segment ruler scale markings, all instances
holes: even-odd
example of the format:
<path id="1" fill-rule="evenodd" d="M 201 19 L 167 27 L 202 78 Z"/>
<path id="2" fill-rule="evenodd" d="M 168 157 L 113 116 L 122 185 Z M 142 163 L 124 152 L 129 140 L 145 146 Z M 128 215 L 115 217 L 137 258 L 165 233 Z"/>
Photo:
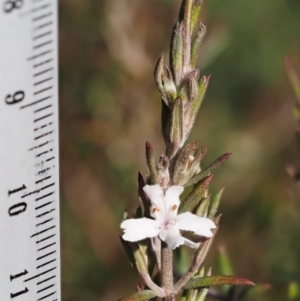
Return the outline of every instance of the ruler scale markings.
<path id="1" fill-rule="evenodd" d="M 41 99 L 28 104 L 20 107 L 20 109 L 23 109 L 33 105 L 37 104 L 46 100 L 52 98 L 52 94 L 51 96 L 48 96 Z"/>
<path id="2" fill-rule="evenodd" d="M 50 105 L 48 105 L 39 109 L 35 110 L 34 113 L 36 113 L 49 108 L 53 106 L 52 105 L 51 103 Z"/>
<path id="3" fill-rule="evenodd" d="M 39 7 L 32 9 L 31 12 L 33 13 L 48 7 L 50 6 L 50 3 L 43 5 Z"/>
<path id="4" fill-rule="evenodd" d="M 50 86 L 48 87 L 38 91 L 34 92 L 34 95 L 36 95 L 44 92 L 53 88 L 53 86 Z"/>
<path id="5" fill-rule="evenodd" d="M 52 226 L 48 228 L 35 233 L 32 235 L 31 234 L 31 238 L 39 235 L 48 231 L 50 231 L 50 230 L 55 228 L 57 226 L 53 225 L 55 226 Z"/>
<path id="6" fill-rule="evenodd" d="M 54 150 L 52 149 L 45 151 L 36 155 L 36 157 L 39 157 L 48 153 Z"/>
<path id="7" fill-rule="evenodd" d="M 44 160 L 47 162 L 48 162 L 55 159 L 55 157 L 51 157 L 51 158 Z"/>
<path id="8" fill-rule="evenodd" d="M 33 75 L 35 77 L 43 74 L 52 70 L 53 70 L 53 68 L 49 68 Z"/>
<path id="9" fill-rule="evenodd" d="M 36 283 L 38 285 L 42 284 L 52 279 L 56 278 L 56 275 L 54 275 L 41 281 Z"/>
<path id="10" fill-rule="evenodd" d="M 36 241 L 36 244 L 40 243 L 54 237 L 56 235 L 54 234 L 52 235 L 51 235 L 38 241 Z"/>
<path id="11" fill-rule="evenodd" d="M 39 290 L 39 291 L 36 292 L 39 293 L 48 289 L 54 286 L 54 284 L 53 284 L 51 285 L 50 285 L 44 288 Z"/>
<path id="12" fill-rule="evenodd" d="M 43 33 L 33 37 L 33 40 L 37 40 L 44 37 L 49 35 L 53 33 L 51 30 L 50 31 Z"/>
<path id="13" fill-rule="evenodd" d="M 41 183 L 46 180 L 51 178 L 51 176 L 48 176 L 35 182 L 36 184 Z"/>
<path id="14" fill-rule="evenodd" d="M 35 201 L 38 201 L 47 197 L 54 194 L 56 192 L 52 192 L 50 193 L 49 193 L 40 197 L 35 199 Z"/>
<path id="15" fill-rule="evenodd" d="M 47 262 L 37 266 L 36 269 L 39 269 L 51 264 L 51 263 L 56 262 L 57 259 L 52 259 L 54 260 L 51 260 Z"/>
<path id="16" fill-rule="evenodd" d="M 49 294 L 38 299 L 36 300 L 39 301 L 40 301 L 46 298 L 55 294 L 56 292 L 57 291 L 53 292 Z"/>
<path id="17" fill-rule="evenodd" d="M 52 218 L 49 219 L 43 222 L 36 224 L 37 227 L 41 225 L 43 225 L 51 221 L 52 220 L 54 219 Z"/>
<path id="18" fill-rule="evenodd" d="M 36 55 L 32 55 L 34 56 L 28 58 L 29 62 L 31 60 L 33 60 L 40 57 L 50 53 L 54 51 L 51 49 L 40 53 Z"/>
<path id="19" fill-rule="evenodd" d="M 52 113 L 48 114 L 44 116 L 34 120 L 34 122 L 37 122 L 44 119 L 49 117 L 53 115 L 55 113 Z"/>
<path id="20" fill-rule="evenodd" d="M 51 21 L 37 26 L 33 29 L 35 30 L 38 30 L 42 28 L 47 27 L 53 24 L 53 22 Z"/>
<path id="21" fill-rule="evenodd" d="M 54 78 L 52 77 L 45 79 L 41 81 L 34 83 L 34 86 L 36 86 L 51 80 Z"/>
<path id="22" fill-rule="evenodd" d="M 47 60 L 33 65 L 33 68 L 36 68 L 51 62 L 53 61 L 53 59 L 49 59 Z"/>
<path id="23" fill-rule="evenodd" d="M 49 41 L 44 42 L 33 47 L 33 49 L 37 49 L 50 44 L 53 43 L 53 40 L 49 40 Z"/>
<path id="24" fill-rule="evenodd" d="M 49 244 L 37 250 L 38 251 L 44 250 L 47 249 L 47 248 L 52 246 L 56 244 L 56 242 L 55 242 L 51 244 Z"/>
<path id="25" fill-rule="evenodd" d="M 39 276 L 44 275 L 56 269 L 58 267 L 53 267 L 55 268 L 52 268 L 43 272 L 40 273 L 36 275 L 31 277 L 24 280 L 24 282 L 27 282 L 36 278 L 41 277 Z"/>
<path id="26" fill-rule="evenodd" d="M 49 13 L 45 14 L 44 14 L 37 17 L 32 18 L 32 21 L 35 22 L 50 16 L 52 15 L 52 12 Z"/>
<path id="27" fill-rule="evenodd" d="M 50 131 L 34 138 L 34 140 L 37 140 L 46 136 L 53 133 L 55 131 Z"/>
<path id="28" fill-rule="evenodd" d="M 47 265 L 48 265 L 56 261 L 56 257 L 55 259 L 51 260 L 36 267 L 36 269 L 38 269 L 46 266 Z"/>
<path id="29" fill-rule="evenodd" d="M 55 211 L 55 209 L 51 209 L 51 210 L 44 212 L 36 216 L 36 218 L 39 218 L 51 213 L 51 212 Z"/>
<path id="30" fill-rule="evenodd" d="M 40 175 L 50 170 L 52 168 L 47 168 L 45 169 L 44 169 L 38 172 L 38 175 Z M 36 201 L 37 201 L 37 200 L 36 199 Z"/>
<path id="31" fill-rule="evenodd" d="M 36 131 L 44 128 L 51 125 L 53 123 L 51 122 L 47 124 L 46 124 L 34 129 L 34 131 Z"/>
<path id="32" fill-rule="evenodd" d="M 34 209 L 36 210 L 40 209 L 53 203 L 53 201 L 49 202 L 48 202 L 37 207 Z"/>
<path id="33" fill-rule="evenodd" d="M 46 141 L 46 142 L 34 147 L 30 148 L 29 151 L 31 151 L 35 149 L 37 149 L 46 145 L 50 143 L 51 141 L 52 143 L 51 139 L 50 141 Z"/>
<path id="34" fill-rule="evenodd" d="M 59 217 L 58 166 L 58 127 L 57 40 L 57 0 L 32 0 L 23 2 L 22 6 L 15 6 L 10 12 L 0 11 L 0 40 L 8 42 L 1 45 L 0 70 L 1 87 L 0 92 L 0 133 L 5 146 L 0 148 L 4 156 L 0 156 L 0 177 L 1 183 L 8 183 L 8 187 L 4 186 L 6 196 L 0 196 L 4 201 L 0 203 L 0 246 L 0 267 L 4 263 L 5 269 L 0 271 L 0 300 L 8 301 L 13 298 L 21 296 L 22 301 L 60 301 Z M 40 261 L 40 265 L 33 264 L 32 260 L 36 253 L 46 249 L 48 253 L 38 257 Z M 29 284 L 25 286 L 19 286 L 19 280 Z M 15 175 L 9 183 L 7 175 Z M 30 196 L 34 196 L 35 202 L 29 202 Z M 36 287 L 42 283 L 49 283 L 44 287 Z M 22 110 L 31 106 L 33 110 Z M 56 283 L 50 282 L 51 279 L 56 279 Z M 33 205 L 39 200 L 39 206 Z M 13 105 L 21 101 L 21 105 Z M 4 202 L 9 197 L 9 203 Z M 10 128 L 10 124 L 17 125 Z"/>
<path id="35" fill-rule="evenodd" d="M 24 198 L 33 194 L 38 193 L 43 190 L 55 185 L 55 183 L 51 183 L 53 184 L 50 184 L 41 188 L 28 193 L 20 197 L 23 198 Z"/>
<path id="36" fill-rule="evenodd" d="M 53 254 L 57 252 L 55 251 L 53 251 L 37 258 L 36 260 L 39 260 L 47 257 L 52 255 Z"/>

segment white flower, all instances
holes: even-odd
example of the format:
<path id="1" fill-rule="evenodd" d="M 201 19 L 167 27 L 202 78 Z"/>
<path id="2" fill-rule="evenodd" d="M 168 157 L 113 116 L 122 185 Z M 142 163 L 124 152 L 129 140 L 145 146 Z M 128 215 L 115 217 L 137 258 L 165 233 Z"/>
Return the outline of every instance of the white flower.
<path id="1" fill-rule="evenodd" d="M 172 186 L 166 190 L 165 195 L 160 185 L 146 185 L 143 189 L 151 201 L 151 215 L 154 219 L 147 218 L 133 219 L 129 219 L 122 222 L 121 227 L 124 231 L 123 239 L 132 242 L 139 241 L 148 238 L 159 236 L 159 238 L 167 243 L 169 248 L 174 249 L 183 244 L 193 248 L 195 248 L 199 245 L 181 236 L 180 230 L 191 231 L 200 236 L 210 237 L 214 236 L 210 229 L 217 227 L 211 219 L 197 216 L 189 212 L 187 212 L 177 215 L 180 202 L 179 197 L 184 188 L 181 186 Z"/>

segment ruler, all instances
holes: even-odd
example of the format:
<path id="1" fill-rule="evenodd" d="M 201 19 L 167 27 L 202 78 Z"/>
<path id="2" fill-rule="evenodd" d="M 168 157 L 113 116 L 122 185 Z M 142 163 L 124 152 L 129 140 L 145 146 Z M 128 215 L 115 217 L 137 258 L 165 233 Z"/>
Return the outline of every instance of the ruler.
<path id="1" fill-rule="evenodd" d="M 59 172 L 58 143 L 58 94 L 57 21 L 57 0 L 0 0 L 0 301 L 7 301 L 13 300 L 22 301 L 60 301 L 60 248 L 59 225 Z"/>

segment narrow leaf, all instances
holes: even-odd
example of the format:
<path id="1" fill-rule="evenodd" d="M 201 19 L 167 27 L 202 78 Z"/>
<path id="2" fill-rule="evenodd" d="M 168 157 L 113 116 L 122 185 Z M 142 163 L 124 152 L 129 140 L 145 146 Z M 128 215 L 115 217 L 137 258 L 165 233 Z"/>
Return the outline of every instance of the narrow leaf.
<path id="1" fill-rule="evenodd" d="M 208 217 L 209 218 L 211 219 L 214 218 L 214 217 L 217 212 L 220 202 L 220 200 L 222 196 L 224 189 L 223 187 L 215 196 L 213 199 L 210 210 Z"/>
<path id="2" fill-rule="evenodd" d="M 177 97 L 174 106 L 172 110 L 171 120 L 170 131 L 170 140 L 171 144 L 168 148 L 168 156 L 173 157 L 179 149 L 180 148 L 183 135 L 183 123 L 182 125 L 183 114 L 182 101 L 180 97 Z"/>
<path id="3" fill-rule="evenodd" d="M 164 73 L 163 69 L 164 67 L 164 60 L 163 56 L 164 54 L 162 53 L 158 60 L 157 64 L 156 64 L 154 72 L 154 76 L 157 86 L 158 89 L 161 95 L 164 100 L 165 101 L 166 101 L 166 97 L 162 81 L 162 77 Z"/>
<path id="4" fill-rule="evenodd" d="M 194 124 L 195 121 L 199 110 L 203 101 L 208 85 L 209 84 L 210 76 L 203 76 L 200 81 L 199 84 L 198 95 L 197 97 L 191 104 L 190 110 L 191 114 L 191 124 Z"/>
<path id="5" fill-rule="evenodd" d="M 124 240 L 120 235 L 119 238 L 125 251 L 126 255 L 127 255 L 130 262 L 131 266 L 135 268 L 135 260 L 133 254 L 133 250 L 132 252 L 131 246 L 129 242 Z"/>
<path id="6" fill-rule="evenodd" d="M 209 290 L 208 288 L 204 288 L 200 290 L 199 290 L 198 294 L 195 300 L 196 301 L 204 301 Z"/>
<path id="7" fill-rule="evenodd" d="M 146 142 L 146 147 L 145 145 L 146 151 L 146 155 L 147 163 L 148 167 L 152 182 L 154 182 L 151 184 L 157 184 L 159 183 L 159 179 L 158 174 L 156 168 L 156 164 L 153 152 L 153 148 L 150 142 Z"/>
<path id="8" fill-rule="evenodd" d="M 144 216 L 149 217 L 150 217 L 150 211 L 151 203 L 144 191 L 143 188 L 146 185 L 142 175 L 139 171 L 138 176 L 138 194 L 140 199 L 143 206 Z"/>
<path id="9" fill-rule="evenodd" d="M 196 211 L 196 215 L 200 217 L 206 217 L 207 215 L 209 205 L 210 201 L 210 196 L 209 196 L 206 198 L 202 199 Z"/>
<path id="10" fill-rule="evenodd" d="M 214 240 L 214 238 L 218 230 L 218 227 L 212 230 L 212 231 L 214 234 L 214 236 L 203 243 L 200 248 L 197 252 L 194 260 L 195 264 L 198 268 L 196 269 L 198 270 L 200 266 L 204 261 L 212 244 Z"/>
<path id="11" fill-rule="evenodd" d="M 169 131 L 171 116 L 171 111 L 167 104 L 163 100 L 161 101 L 162 107 L 161 116 L 162 134 L 166 145 L 169 145 L 170 142 Z"/>
<path id="12" fill-rule="evenodd" d="M 202 24 L 201 23 L 200 28 L 196 34 L 195 38 L 192 45 L 191 54 L 191 67 L 195 66 L 197 59 L 200 47 L 203 39 L 206 33 L 206 27 Z"/>
<path id="13" fill-rule="evenodd" d="M 179 209 L 179 213 L 188 212 L 188 211 L 193 212 L 196 207 L 197 206 L 198 206 L 200 201 L 204 198 L 206 192 L 213 178 L 212 174 L 199 181 L 192 191 L 185 200 L 181 202 Z"/>
<path id="14" fill-rule="evenodd" d="M 119 301 L 144 301 L 149 300 L 157 296 L 157 295 L 154 291 L 150 290 L 142 290 L 144 291 L 137 292 L 130 295 L 124 297 L 118 300 Z"/>
<path id="15" fill-rule="evenodd" d="M 221 156 L 217 159 L 205 169 L 201 172 L 193 177 L 187 182 L 185 186 L 188 186 L 196 183 L 201 180 L 210 175 L 221 165 L 226 161 L 227 161 L 231 154 L 232 153 L 228 153 Z"/>
<path id="16" fill-rule="evenodd" d="M 234 276 L 218 275 L 220 276 L 211 276 L 201 277 L 197 276 L 192 278 L 184 287 L 186 289 L 198 288 L 202 288 L 211 286 L 232 285 L 240 285 L 253 286 L 254 284 L 253 282 L 245 278 L 242 278 Z"/>
<path id="17" fill-rule="evenodd" d="M 191 49 L 191 38 L 192 32 L 191 34 L 192 27 L 191 29 L 192 19 L 192 14 L 193 4 L 194 0 L 185 0 L 184 13 L 184 21 L 183 19 L 184 25 L 184 59 L 183 63 L 184 67 L 188 65 L 190 61 Z"/>
<path id="18" fill-rule="evenodd" d="M 192 11 L 191 22 L 191 31 L 193 31 L 198 21 L 201 9 L 202 1 L 203 0 L 194 0 Z"/>
<path id="19" fill-rule="evenodd" d="M 219 248 L 218 263 L 218 269 L 220 273 L 228 275 L 234 275 L 234 272 L 229 258 L 225 248 L 226 247 L 222 246 Z"/>
<path id="20" fill-rule="evenodd" d="M 183 50 L 184 39 L 183 24 L 181 23 L 177 23 L 174 28 L 173 37 L 172 35 L 171 52 L 171 63 L 173 74 L 177 88 L 179 86 L 183 75 L 183 58 L 184 48 Z"/>
<path id="21" fill-rule="evenodd" d="M 228 255 L 224 246 L 222 246 L 219 248 L 219 252 L 217 260 L 218 267 L 218 271 L 222 274 L 229 275 L 234 275 L 234 272 Z M 228 293 L 230 290 L 231 286 L 225 285 L 220 289 L 224 292 L 222 293 Z"/>

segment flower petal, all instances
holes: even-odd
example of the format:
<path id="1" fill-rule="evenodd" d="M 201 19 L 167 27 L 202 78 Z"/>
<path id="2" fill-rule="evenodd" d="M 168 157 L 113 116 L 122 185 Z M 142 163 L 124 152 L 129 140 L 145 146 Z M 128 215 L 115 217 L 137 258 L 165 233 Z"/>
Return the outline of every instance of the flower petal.
<path id="1" fill-rule="evenodd" d="M 159 207 L 159 208 L 162 207 L 163 201 L 163 196 L 164 194 L 162 189 L 160 185 L 145 185 L 143 188 L 144 192 L 146 193 L 150 200 L 152 204 L 153 205 Z"/>
<path id="2" fill-rule="evenodd" d="M 143 189 L 149 198 L 151 202 L 152 206 L 151 207 L 151 216 L 162 223 L 165 215 L 164 196 L 163 190 L 162 189 L 160 185 L 147 185 L 143 187 Z"/>
<path id="3" fill-rule="evenodd" d="M 200 245 L 200 243 L 195 243 L 192 241 L 183 237 L 184 241 L 184 245 L 185 245 L 191 248 L 198 248 Z"/>
<path id="4" fill-rule="evenodd" d="M 184 189 L 183 186 L 172 186 L 167 189 L 167 190 L 164 197 L 164 201 L 166 210 L 167 211 L 170 218 L 174 217 L 177 215 L 179 204 L 180 206 L 180 201 L 179 197 L 181 193 L 182 193 Z"/>
<path id="5" fill-rule="evenodd" d="M 120 227 L 124 230 L 125 233 L 122 237 L 124 240 L 133 242 L 142 240 L 149 237 L 154 237 L 158 235 L 159 233 L 159 227 L 157 221 L 155 220 L 150 219 L 146 218 L 141 218 L 139 219 L 130 219 L 123 221 Z"/>
<path id="6" fill-rule="evenodd" d="M 177 225 L 180 230 L 192 231 L 197 234 L 203 236 L 208 237 L 212 237 L 213 233 L 209 230 L 216 228 L 216 226 L 212 220 L 208 218 L 200 217 L 197 216 L 189 212 L 185 212 L 185 213 L 180 214 L 176 217 Z"/>
<path id="7" fill-rule="evenodd" d="M 161 240 L 165 241 L 170 249 L 174 249 L 183 244 L 184 244 L 185 240 L 180 234 L 179 229 L 176 227 L 172 227 L 169 229 L 160 231 L 159 236 Z"/>

